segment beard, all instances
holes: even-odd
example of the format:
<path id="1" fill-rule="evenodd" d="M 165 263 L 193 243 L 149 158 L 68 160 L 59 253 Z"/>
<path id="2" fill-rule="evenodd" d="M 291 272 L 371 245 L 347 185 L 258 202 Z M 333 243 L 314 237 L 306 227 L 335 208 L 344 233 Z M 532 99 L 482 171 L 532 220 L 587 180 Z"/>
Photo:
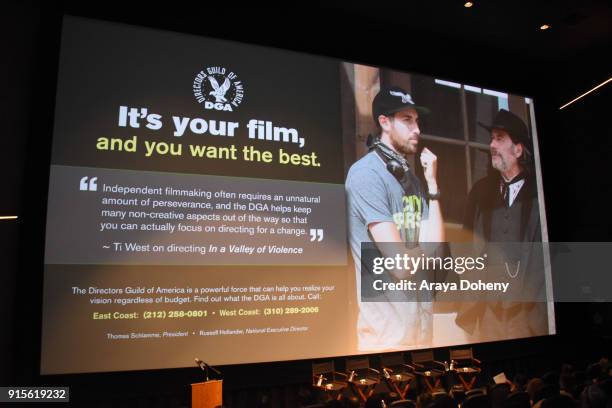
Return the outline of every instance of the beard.
<path id="1" fill-rule="evenodd" d="M 508 166 L 506 161 L 503 156 L 496 152 L 497 151 L 492 151 L 491 154 L 491 164 L 493 168 L 501 172 L 504 172 L 508 170 Z"/>
<path id="2" fill-rule="evenodd" d="M 393 146 L 401 155 L 406 156 L 411 155 L 416 153 L 418 148 L 418 142 L 413 144 L 414 140 L 415 139 L 411 139 L 406 142 L 407 143 L 392 142 Z"/>

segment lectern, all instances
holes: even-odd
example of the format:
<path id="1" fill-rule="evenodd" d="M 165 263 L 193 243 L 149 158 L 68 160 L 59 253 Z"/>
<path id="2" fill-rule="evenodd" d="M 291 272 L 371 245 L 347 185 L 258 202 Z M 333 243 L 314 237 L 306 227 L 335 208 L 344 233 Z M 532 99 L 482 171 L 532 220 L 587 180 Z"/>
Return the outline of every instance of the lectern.
<path id="1" fill-rule="evenodd" d="M 192 408 L 222 408 L 222 380 L 210 380 L 204 382 L 191 384 L 192 388 Z"/>

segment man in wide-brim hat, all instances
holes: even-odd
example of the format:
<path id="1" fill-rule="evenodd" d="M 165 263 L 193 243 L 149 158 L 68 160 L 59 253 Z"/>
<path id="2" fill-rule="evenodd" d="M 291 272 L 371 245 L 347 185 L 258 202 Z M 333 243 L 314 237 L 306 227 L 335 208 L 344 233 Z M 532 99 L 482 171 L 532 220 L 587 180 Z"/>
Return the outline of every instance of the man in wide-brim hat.
<path id="1" fill-rule="evenodd" d="M 544 283 L 543 269 L 534 264 L 533 257 L 538 244 L 529 246 L 528 251 L 513 243 L 538 243 L 542 241 L 540 218 L 535 173 L 532 169 L 533 165 L 532 145 L 527 127 L 521 118 L 508 110 L 502 109 L 496 115 L 491 124 L 478 124 L 490 132 L 490 144 L 491 166 L 495 171 L 475 183 L 469 194 L 463 228 L 472 233 L 476 242 L 492 243 L 507 254 L 511 273 L 510 280 L 518 291 L 520 302 L 511 295 L 498 302 L 462 303 L 457 318 L 457 324 L 473 335 L 475 341 L 495 340 L 511 337 L 523 337 L 548 334 L 544 303 L 528 302 L 541 300 Z"/>

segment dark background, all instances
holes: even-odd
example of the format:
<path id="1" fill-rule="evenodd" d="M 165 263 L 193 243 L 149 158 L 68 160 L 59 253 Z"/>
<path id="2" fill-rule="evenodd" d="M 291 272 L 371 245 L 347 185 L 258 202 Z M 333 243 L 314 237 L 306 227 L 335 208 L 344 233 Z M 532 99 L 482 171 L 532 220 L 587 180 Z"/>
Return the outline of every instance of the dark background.
<path id="1" fill-rule="evenodd" d="M 230 42 L 90 20 L 66 19 L 64 40 L 60 61 L 56 118 L 54 125 L 55 140 L 52 158 L 52 164 L 154 171 L 338 183 L 344 182 L 342 162 L 336 159 L 343 153 L 341 141 L 332 142 L 341 131 L 339 123 L 338 64 L 335 60 Z M 232 112 L 207 110 L 195 100 L 192 87 L 196 74 L 210 66 L 220 66 L 236 73 L 244 86 L 244 99 Z M 173 116 L 240 123 L 233 137 L 211 135 L 209 131 L 200 135 L 192 133 L 188 126 L 182 136 L 175 138 Z M 303 149 L 295 143 L 263 141 L 248 139 L 248 124 L 251 119 L 270 121 L 274 127 L 295 128 L 304 140 Z M 144 118 L 139 128 L 118 127 L 118 111 L 121 105 L 136 108 L 147 107 L 149 112 L 162 115 L 162 129 L 148 130 Z M 225 147 L 235 144 L 237 160 L 217 160 L 190 156 L 189 145 Z M 127 139 L 135 135 L 138 139 L 138 152 L 104 151 L 95 148 L 98 137 Z M 286 153 L 309 154 L 316 151 L 320 168 L 279 164 L 279 148 Z M 182 156 L 154 154 L 145 158 L 145 141 L 183 144 Z M 251 146 L 260 151 L 267 150 L 273 152 L 273 163 L 245 161 L 242 156 L 242 146 Z"/>
<path id="2" fill-rule="evenodd" d="M 2 176 L 0 214 L 19 214 L 18 221 L 0 221 L 1 258 L 0 279 L 0 309 L 3 313 L 0 334 L 0 385 L 71 385 L 73 406 L 189 406 L 189 384 L 202 378 L 197 369 L 39 377 L 40 339 L 44 223 L 57 73 L 61 18 L 65 13 L 281 48 L 414 72 L 534 97 L 550 241 L 610 241 L 609 197 L 612 187 L 608 177 L 612 141 L 609 122 L 612 91 L 610 84 L 563 110 L 558 107 L 610 77 L 610 64 L 605 62 L 612 44 L 610 3 L 596 0 L 543 2 L 514 1 L 477 2 L 469 11 L 461 2 L 406 2 L 404 6 L 379 2 L 342 8 L 291 7 L 214 9 L 208 4 L 193 6 L 185 4 L 131 6 L 123 3 L 89 3 L 88 7 L 70 3 L 5 2 L 0 6 L 2 117 L 0 168 Z M 504 370 L 510 375 L 522 371 L 534 376 L 558 367 L 562 361 L 572 362 L 581 368 L 612 350 L 612 313 L 610 304 L 556 304 L 557 336 L 475 345 L 475 353 L 492 375 Z M 289 362 L 223 367 L 227 402 L 234 406 L 258 406 L 266 397 L 277 406 L 294 406 L 295 394 L 310 382 L 310 361 Z M 552 29 L 543 32 L 537 29 L 545 21 Z M 445 359 L 446 350 L 435 350 L 440 359 Z"/>

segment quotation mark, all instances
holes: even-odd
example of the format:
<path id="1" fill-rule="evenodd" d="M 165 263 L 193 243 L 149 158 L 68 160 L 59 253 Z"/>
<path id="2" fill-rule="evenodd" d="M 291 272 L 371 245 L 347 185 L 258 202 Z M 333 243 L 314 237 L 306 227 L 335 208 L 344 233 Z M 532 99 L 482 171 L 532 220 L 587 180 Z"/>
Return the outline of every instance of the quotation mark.
<path id="1" fill-rule="evenodd" d="M 97 177 L 93 177 L 90 179 L 86 176 L 81 178 L 80 183 L 80 191 L 97 191 Z"/>
<path id="2" fill-rule="evenodd" d="M 316 240 L 318 242 L 322 241 L 324 236 L 324 230 L 322 229 L 310 229 L 310 241 L 312 242 Z"/>

